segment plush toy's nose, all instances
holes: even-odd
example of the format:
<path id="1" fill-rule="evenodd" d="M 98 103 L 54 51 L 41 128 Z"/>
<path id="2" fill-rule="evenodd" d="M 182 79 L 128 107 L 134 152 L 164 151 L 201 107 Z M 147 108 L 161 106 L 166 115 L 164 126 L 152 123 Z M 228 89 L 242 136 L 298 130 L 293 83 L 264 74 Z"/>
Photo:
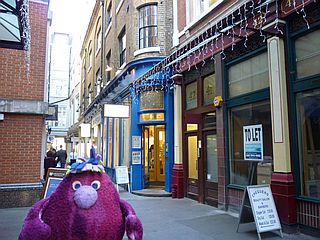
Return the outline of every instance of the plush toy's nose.
<path id="1" fill-rule="evenodd" d="M 87 209 L 94 205 L 97 199 L 98 195 L 96 190 L 90 186 L 82 186 L 78 189 L 77 189 L 74 195 L 74 200 L 78 207 L 81 208 Z"/>

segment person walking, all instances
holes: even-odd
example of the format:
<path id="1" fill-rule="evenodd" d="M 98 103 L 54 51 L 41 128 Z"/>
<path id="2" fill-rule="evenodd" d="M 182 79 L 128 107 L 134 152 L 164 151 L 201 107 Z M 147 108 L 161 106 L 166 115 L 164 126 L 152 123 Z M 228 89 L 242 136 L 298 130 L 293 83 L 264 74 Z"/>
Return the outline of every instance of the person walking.
<path id="1" fill-rule="evenodd" d="M 60 161 L 60 167 L 63 168 L 65 167 L 67 156 L 66 149 L 65 151 L 62 147 L 62 145 L 60 145 L 60 150 L 56 152 L 57 161 L 57 165 Z"/>
<path id="2" fill-rule="evenodd" d="M 70 152 L 69 157 L 70 161 L 70 165 L 71 165 L 76 162 L 77 158 L 77 154 L 74 149 Z"/>

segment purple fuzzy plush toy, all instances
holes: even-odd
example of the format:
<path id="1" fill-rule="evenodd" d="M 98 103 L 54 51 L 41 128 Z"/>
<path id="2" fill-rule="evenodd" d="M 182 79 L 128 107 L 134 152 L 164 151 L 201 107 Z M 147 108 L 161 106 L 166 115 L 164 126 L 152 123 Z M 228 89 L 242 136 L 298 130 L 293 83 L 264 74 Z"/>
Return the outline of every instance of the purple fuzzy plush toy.
<path id="1" fill-rule="evenodd" d="M 74 163 L 68 171 L 68 173 L 52 195 L 48 199 L 43 199 L 36 203 L 30 210 L 24 222 L 19 238 L 19 240 L 80 240 L 122 240 L 125 230 L 129 240 L 141 240 L 143 235 L 143 230 L 142 225 L 135 213 L 132 207 L 128 202 L 121 200 L 113 184 L 105 172 L 99 156 L 95 157 L 94 151 L 92 150 L 90 160 L 79 163 Z"/>

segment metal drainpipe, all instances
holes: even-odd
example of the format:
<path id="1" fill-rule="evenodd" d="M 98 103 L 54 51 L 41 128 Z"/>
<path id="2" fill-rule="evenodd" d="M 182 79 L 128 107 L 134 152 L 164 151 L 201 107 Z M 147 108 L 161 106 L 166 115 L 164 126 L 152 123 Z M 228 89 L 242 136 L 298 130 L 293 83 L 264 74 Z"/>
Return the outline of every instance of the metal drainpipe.
<path id="1" fill-rule="evenodd" d="M 105 31 L 104 30 L 105 22 L 104 5 L 104 0 L 101 0 L 101 12 L 102 10 L 101 17 L 101 49 L 101 66 L 100 75 L 101 79 L 100 84 L 100 92 L 101 90 L 101 86 L 103 82 L 104 78 L 105 67 L 104 66 L 104 35 Z"/>
<path id="2" fill-rule="evenodd" d="M 100 84 L 100 94 L 103 88 L 105 72 L 104 57 L 104 43 L 105 25 L 105 15 L 104 4 L 104 0 L 101 0 L 101 12 L 102 10 L 101 17 L 101 56 L 101 66 L 100 75 L 101 79 Z M 99 139 L 98 142 L 100 146 L 97 146 L 97 148 L 101 148 L 101 155 L 103 155 L 103 147 L 102 140 L 103 139 Z M 102 104 L 101 112 L 100 114 L 102 115 L 104 111 L 104 108 Z M 99 133 L 99 137 L 101 138 L 101 133 L 100 131 Z M 101 123 L 100 125 L 100 130 L 101 132 Z"/>

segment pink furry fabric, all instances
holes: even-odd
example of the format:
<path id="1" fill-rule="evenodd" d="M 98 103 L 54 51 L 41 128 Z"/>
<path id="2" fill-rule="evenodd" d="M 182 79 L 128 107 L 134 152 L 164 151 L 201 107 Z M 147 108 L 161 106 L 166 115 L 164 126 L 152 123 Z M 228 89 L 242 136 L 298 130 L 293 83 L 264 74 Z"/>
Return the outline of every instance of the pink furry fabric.
<path id="1" fill-rule="evenodd" d="M 62 240 L 89 240 L 93 239 L 98 240 L 121 240 L 126 230 L 128 238 L 138 240 L 142 239 L 143 233 L 142 225 L 130 204 L 125 201 L 120 199 L 119 195 L 108 176 L 104 173 L 85 171 L 85 172 L 73 174 L 68 174 L 60 184 L 56 190 L 48 199 L 44 199 L 35 204 L 29 212 L 26 218 L 18 240 L 43 240 L 47 239 Z"/>

